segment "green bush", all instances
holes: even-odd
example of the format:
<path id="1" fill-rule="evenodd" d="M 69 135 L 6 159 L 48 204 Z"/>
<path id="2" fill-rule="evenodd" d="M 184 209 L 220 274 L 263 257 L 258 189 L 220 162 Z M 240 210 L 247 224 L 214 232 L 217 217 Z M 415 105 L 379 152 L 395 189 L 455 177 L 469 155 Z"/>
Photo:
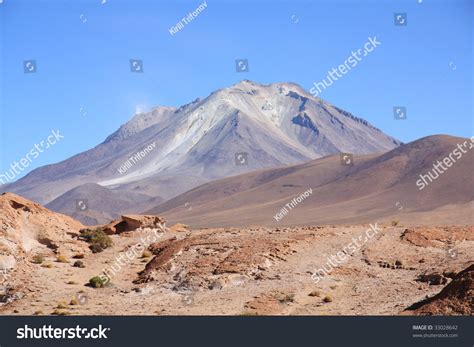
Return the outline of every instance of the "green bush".
<path id="1" fill-rule="evenodd" d="M 104 277 L 99 276 L 95 276 L 89 280 L 89 285 L 94 288 L 101 288 L 105 287 L 108 282 L 108 280 Z"/>
<path id="2" fill-rule="evenodd" d="M 89 243 L 90 245 L 89 247 L 93 253 L 97 253 L 102 251 L 107 248 L 112 246 L 113 243 L 111 239 L 102 229 L 98 228 L 99 229 L 88 229 L 81 231 L 80 238 Z"/>

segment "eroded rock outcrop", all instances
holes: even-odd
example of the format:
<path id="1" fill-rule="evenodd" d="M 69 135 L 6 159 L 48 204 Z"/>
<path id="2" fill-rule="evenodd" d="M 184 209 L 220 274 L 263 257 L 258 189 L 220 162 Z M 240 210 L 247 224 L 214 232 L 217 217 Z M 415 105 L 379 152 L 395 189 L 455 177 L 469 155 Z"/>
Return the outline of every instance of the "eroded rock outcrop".
<path id="1" fill-rule="evenodd" d="M 256 232 L 248 233 L 230 229 L 222 233 L 205 233 L 190 237 L 179 238 L 181 235 L 153 244 L 148 248 L 155 256 L 146 266 L 134 282 L 138 284 L 156 280 L 169 283 L 174 290 L 200 289 L 220 289 L 228 285 L 235 285 L 250 279 L 259 280 L 267 277 L 268 270 L 277 263 L 285 262 L 287 258 L 296 252 L 292 246 L 305 239 L 295 236 L 263 234 Z"/>
<path id="2" fill-rule="evenodd" d="M 110 235 L 115 234 L 119 234 L 125 232 L 133 231 L 139 228 L 145 228 L 164 227 L 166 221 L 161 217 L 150 215 L 123 215 L 120 219 L 112 222 L 102 227 L 105 233 Z"/>
<path id="3" fill-rule="evenodd" d="M 408 308 L 405 312 L 410 312 L 419 315 L 474 315 L 474 263 L 464 270 L 458 273 L 450 283 L 439 293 L 433 297 L 417 303 Z"/>
<path id="4" fill-rule="evenodd" d="M 67 216 L 53 212 L 36 203 L 15 194 L 9 193 L 5 193 L 0 196 L 0 268 L 13 268 L 17 259 L 21 256 L 39 249 L 47 248 L 55 252 L 70 253 L 83 249 L 83 243 L 76 239 L 80 229 L 84 227 L 81 223 Z"/>
<path id="5" fill-rule="evenodd" d="M 458 242 L 466 240 L 469 241 L 474 241 L 474 227 L 471 226 L 461 227 L 452 226 L 454 227 L 414 227 L 405 229 L 401 237 L 403 240 L 420 247 L 425 247 L 444 248 L 447 243 L 452 242 Z"/>

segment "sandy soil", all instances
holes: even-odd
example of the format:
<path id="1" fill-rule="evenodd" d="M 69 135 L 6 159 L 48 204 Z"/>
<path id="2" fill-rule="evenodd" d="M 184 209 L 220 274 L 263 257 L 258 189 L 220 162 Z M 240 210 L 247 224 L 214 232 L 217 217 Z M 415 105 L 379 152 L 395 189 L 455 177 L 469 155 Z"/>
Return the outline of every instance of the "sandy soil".
<path id="1" fill-rule="evenodd" d="M 43 264 L 34 264 L 29 261 L 20 262 L 16 270 L 8 275 L 8 285 L 13 301 L 0 306 L 0 314 L 129 315 L 394 315 L 402 313 L 409 306 L 438 293 L 450 282 L 454 274 L 468 267 L 474 261 L 474 227 L 415 227 L 393 226 L 378 224 L 379 231 L 366 242 L 359 242 L 360 246 L 353 252 L 346 247 L 346 259 L 317 283 L 311 277 L 315 270 L 325 265 L 329 256 L 335 256 L 360 235 L 364 235 L 370 225 L 344 226 L 321 226 L 274 228 L 269 227 L 206 229 L 179 232 L 169 231 L 149 248 L 154 254 L 148 258 L 137 257 L 123 267 L 112 277 L 110 286 L 94 289 L 86 285 L 91 277 L 99 275 L 114 263 L 119 254 L 128 250 L 145 237 L 153 234 L 153 230 L 129 232 L 111 236 L 115 245 L 100 253 L 85 253 L 84 268 L 73 267 L 76 259 L 68 258 L 66 263 L 57 262 L 54 253 L 47 254 Z"/>

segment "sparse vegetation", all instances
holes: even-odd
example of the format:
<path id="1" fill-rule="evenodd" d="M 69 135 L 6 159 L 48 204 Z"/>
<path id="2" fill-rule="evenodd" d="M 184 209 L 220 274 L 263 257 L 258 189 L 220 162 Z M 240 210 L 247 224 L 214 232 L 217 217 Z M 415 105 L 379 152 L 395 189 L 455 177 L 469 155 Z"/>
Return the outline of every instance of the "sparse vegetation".
<path id="1" fill-rule="evenodd" d="M 61 301 L 63 302 L 59 302 L 56 308 L 59 309 L 65 309 L 69 306 L 65 303 L 67 302 Z"/>
<path id="2" fill-rule="evenodd" d="M 152 252 L 148 250 L 144 250 L 142 254 L 141 258 L 150 258 L 152 256 Z"/>
<path id="3" fill-rule="evenodd" d="M 285 303 L 294 302 L 294 300 L 295 294 L 285 294 L 285 295 L 281 297 L 278 299 L 280 303 Z"/>
<path id="4" fill-rule="evenodd" d="M 44 315 L 44 312 L 42 310 L 38 310 L 34 312 L 33 315 Z"/>
<path id="5" fill-rule="evenodd" d="M 391 223 L 392 227 L 393 225 L 394 227 L 399 225 L 399 221 L 397 220 L 393 220 Z"/>
<path id="6" fill-rule="evenodd" d="M 333 300 L 331 296 L 327 295 L 323 298 L 323 302 L 328 303 L 332 302 Z"/>
<path id="7" fill-rule="evenodd" d="M 64 255 L 60 254 L 58 254 L 56 258 L 56 261 L 62 263 L 68 263 L 69 261 Z"/>
<path id="8" fill-rule="evenodd" d="M 85 266 L 83 262 L 79 260 L 78 260 L 74 262 L 73 266 L 76 267 L 81 268 L 85 268 Z"/>
<path id="9" fill-rule="evenodd" d="M 107 279 L 100 276 L 95 276 L 89 280 L 89 285 L 94 288 L 102 288 L 106 286 L 108 282 Z"/>
<path id="10" fill-rule="evenodd" d="M 76 298 L 72 298 L 74 299 L 71 299 L 69 305 L 78 305 L 78 302 Z"/>
<path id="11" fill-rule="evenodd" d="M 316 290 L 311 292 L 307 295 L 309 296 L 314 297 L 320 297 L 321 293 L 320 291 Z"/>
<path id="12" fill-rule="evenodd" d="M 101 252 L 105 249 L 112 246 L 113 243 L 111 238 L 100 228 L 95 229 L 86 229 L 81 231 L 80 238 L 89 243 L 90 245 L 89 247 L 93 253 Z"/>
<path id="13" fill-rule="evenodd" d="M 42 264 L 44 260 L 44 257 L 42 255 L 38 254 L 37 254 L 33 256 L 32 261 L 33 263 L 38 264 Z"/>

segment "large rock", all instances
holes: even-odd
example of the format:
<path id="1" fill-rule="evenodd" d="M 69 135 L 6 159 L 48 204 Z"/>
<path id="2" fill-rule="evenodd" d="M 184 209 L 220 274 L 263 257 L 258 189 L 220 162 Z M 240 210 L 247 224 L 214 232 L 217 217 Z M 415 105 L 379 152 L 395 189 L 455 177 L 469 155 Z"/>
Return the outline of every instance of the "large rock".
<path id="1" fill-rule="evenodd" d="M 103 227 L 104 232 L 110 235 L 114 234 L 118 234 L 124 232 L 133 231 L 139 228 L 149 228 L 164 227 L 165 223 L 164 218 L 158 216 L 150 215 L 123 215 L 120 220 L 114 221 L 108 224 Z"/>
<path id="2" fill-rule="evenodd" d="M 9 255 L 17 258 L 22 254 L 29 253 L 39 248 L 43 249 L 46 247 L 56 252 L 60 252 L 66 254 L 84 249 L 84 243 L 77 240 L 75 236 L 79 234 L 79 230 L 84 227 L 82 224 L 67 216 L 53 212 L 36 203 L 14 194 L 9 193 L 5 193 L 0 196 L 0 255 L 3 255 L 1 263 L 6 267 L 10 267 L 13 263 Z"/>
<path id="3" fill-rule="evenodd" d="M 439 293 L 433 297 L 414 304 L 405 311 L 407 313 L 411 312 L 417 315 L 461 315 L 472 316 L 474 313 L 474 263 L 456 275 L 451 283 L 450 283 Z"/>
<path id="4" fill-rule="evenodd" d="M 85 227 L 80 223 L 67 216 L 53 212 L 40 205 L 15 194 L 5 193 L 0 196 L 0 305 L 11 302 L 22 296 L 22 281 L 18 277 L 19 273 L 28 273 L 32 271 L 30 260 L 37 254 L 46 255 L 50 257 L 60 254 L 67 258 L 79 253 L 85 254 L 89 252 L 86 243 L 77 239 L 80 229 Z"/>

